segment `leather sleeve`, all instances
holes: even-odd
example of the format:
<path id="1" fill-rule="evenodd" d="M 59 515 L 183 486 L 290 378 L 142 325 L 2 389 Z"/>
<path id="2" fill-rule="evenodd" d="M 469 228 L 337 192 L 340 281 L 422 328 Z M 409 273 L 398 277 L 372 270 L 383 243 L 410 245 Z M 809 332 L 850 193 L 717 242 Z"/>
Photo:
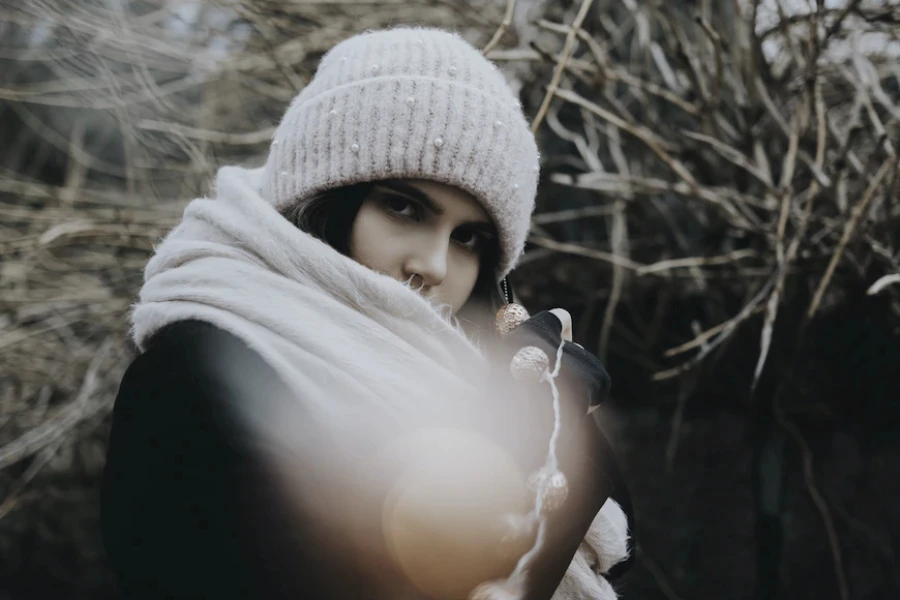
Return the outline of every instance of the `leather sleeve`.
<path id="1" fill-rule="evenodd" d="M 205 598 L 219 600 L 323 598 L 338 599 L 362 598 L 373 586 L 359 566 L 328 546 L 314 520 L 300 518 L 274 477 L 260 446 L 260 439 L 240 419 L 236 406 L 291 393 L 272 367 L 239 338 L 204 322 L 183 320 L 158 333 L 146 351 L 134 361 L 123 378 L 115 405 L 101 496 L 101 528 L 105 547 L 126 600 L 181 600 Z"/>
<path id="2" fill-rule="evenodd" d="M 198 360 L 213 331 L 203 326 L 180 326 L 161 335 L 156 344 L 134 361 L 125 374 L 115 403 L 101 495 L 101 517 L 103 542 L 126 599 L 173 598 L 257 598 L 235 526 L 242 521 L 236 493 L 249 467 L 248 457 L 241 453 L 223 411 L 214 399 L 221 391 L 212 373 Z"/>

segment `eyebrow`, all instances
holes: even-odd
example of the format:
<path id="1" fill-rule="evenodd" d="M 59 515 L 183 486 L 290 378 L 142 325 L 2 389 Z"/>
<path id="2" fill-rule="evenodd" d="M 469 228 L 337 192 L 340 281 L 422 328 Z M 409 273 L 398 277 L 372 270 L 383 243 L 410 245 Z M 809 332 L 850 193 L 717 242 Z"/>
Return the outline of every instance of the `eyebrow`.
<path id="1" fill-rule="evenodd" d="M 426 193 L 415 186 L 399 181 L 386 181 L 378 182 L 375 187 L 386 188 L 407 196 L 421 203 L 429 211 L 439 216 L 444 215 L 447 211 Z M 477 220 L 479 221 L 467 221 L 460 225 L 495 236 L 497 235 L 495 226 L 490 222 Z"/>

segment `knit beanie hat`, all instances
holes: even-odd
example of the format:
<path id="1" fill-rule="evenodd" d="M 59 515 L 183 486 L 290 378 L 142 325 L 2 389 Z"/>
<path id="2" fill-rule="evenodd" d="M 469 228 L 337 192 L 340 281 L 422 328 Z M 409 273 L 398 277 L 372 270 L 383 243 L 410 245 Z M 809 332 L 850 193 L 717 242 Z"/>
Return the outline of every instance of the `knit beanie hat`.
<path id="1" fill-rule="evenodd" d="M 276 130 L 264 171 L 263 195 L 279 209 L 331 188 L 357 183 L 395 178 L 425 179 L 450 184 L 470 193 L 481 202 L 497 228 L 500 253 L 497 275 L 498 281 L 514 268 L 522 253 L 530 224 L 539 173 L 537 146 L 517 99 L 498 68 L 458 35 L 443 30 L 424 28 L 399 28 L 359 34 L 336 45 L 322 59 L 313 79 L 292 102 Z"/>

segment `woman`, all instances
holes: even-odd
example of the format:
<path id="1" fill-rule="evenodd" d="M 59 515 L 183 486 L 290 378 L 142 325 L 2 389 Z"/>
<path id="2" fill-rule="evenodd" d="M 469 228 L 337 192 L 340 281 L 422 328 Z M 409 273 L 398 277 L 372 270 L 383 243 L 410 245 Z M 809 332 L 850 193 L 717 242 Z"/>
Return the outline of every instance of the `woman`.
<path id="1" fill-rule="evenodd" d="M 133 318 L 133 336 L 142 352 L 126 372 L 117 398 L 103 490 L 103 535 L 111 561 L 128 598 L 612 598 L 611 568 L 627 556 L 628 499 L 606 440 L 588 413 L 605 398 L 610 382 L 598 360 L 571 342 L 571 322 L 561 309 L 530 317 L 510 301 L 507 277 L 523 251 L 537 186 L 538 150 L 515 98 L 497 69 L 458 36 L 440 30 L 399 28 L 354 36 L 326 53 L 313 80 L 291 103 L 275 134 L 266 163 L 261 169 L 221 168 L 213 199 L 196 199 L 150 260 Z"/>

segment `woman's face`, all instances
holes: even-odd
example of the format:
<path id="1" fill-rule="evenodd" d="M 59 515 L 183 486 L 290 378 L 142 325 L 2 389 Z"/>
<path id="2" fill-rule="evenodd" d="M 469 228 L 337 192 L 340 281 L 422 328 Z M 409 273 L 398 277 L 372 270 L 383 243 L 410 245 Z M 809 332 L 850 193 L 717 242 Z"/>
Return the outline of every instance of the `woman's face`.
<path id="1" fill-rule="evenodd" d="M 472 195 L 456 187 L 424 180 L 393 180 L 376 183 L 362 204 L 353 225 L 350 238 L 350 256 L 363 265 L 401 281 L 406 281 L 415 276 L 412 283 L 424 296 L 437 303 L 449 305 L 454 315 L 469 299 L 479 274 L 481 253 L 487 249 L 496 234 L 494 226 L 481 205 Z"/>

